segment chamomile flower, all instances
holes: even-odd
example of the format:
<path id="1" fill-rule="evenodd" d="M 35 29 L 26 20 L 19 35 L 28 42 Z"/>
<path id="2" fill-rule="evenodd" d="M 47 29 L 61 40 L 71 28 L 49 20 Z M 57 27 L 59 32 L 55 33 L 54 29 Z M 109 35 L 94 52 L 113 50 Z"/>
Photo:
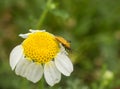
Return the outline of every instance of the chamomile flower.
<path id="1" fill-rule="evenodd" d="M 70 76 L 73 70 L 73 65 L 70 60 L 68 56 L 68 54 L 65 50 L 64 46 L 58 41 L 56 39 L 54 35 L 45 31 L 46 30 L 29 30 L 30 32 L 26 34 L 20 34 L 19 36 L 25 39 L 21 44 L 17 46 L 11 51 L 10 56 L 10 65 L 13 71 L 14 69 L 16 74 L 26 78 L 34 83 L 38 82 L 42 77 L 44 73 L 44 76 L 47 83 L 51 86 L 52 86 L 57 83 L 61 80 L 61 74 L 65 75 L 66 76 Z"/>

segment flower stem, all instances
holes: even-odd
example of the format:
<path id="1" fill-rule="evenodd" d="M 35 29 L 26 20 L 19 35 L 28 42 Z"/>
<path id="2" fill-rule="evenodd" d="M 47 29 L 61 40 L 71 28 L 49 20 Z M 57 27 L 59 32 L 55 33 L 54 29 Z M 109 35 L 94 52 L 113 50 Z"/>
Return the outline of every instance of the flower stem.
<path id="1" fill-rule="evenodd" d="M 38 21 L 37 28 L 37 29 L 41 29 L 43 23 L 48 12 L 49 11 L 52 0 L 48 0 L 44 11 L 43 12 Z"/>
<path id="2" fill-rule="evenodd" d="M 37 89 L 44 89 L 44 78 L 42 76 L 42 79 L 40 81 L 40 87 Z"/>

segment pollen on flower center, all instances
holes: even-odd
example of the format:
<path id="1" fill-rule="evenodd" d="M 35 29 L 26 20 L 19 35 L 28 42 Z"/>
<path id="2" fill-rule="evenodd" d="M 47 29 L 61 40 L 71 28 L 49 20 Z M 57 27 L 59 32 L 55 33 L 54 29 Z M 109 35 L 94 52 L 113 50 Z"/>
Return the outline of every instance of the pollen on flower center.
<path id="1" fill-rule="evenodd" d="M 29 35 L 27 39 L 24 40 L 22 44 L 24 51 L 24 53 L 28 60 L 29 59 L 35 61 L 33 62 L 41 63 L 45 63 L 53 59 L 59 51 L 59 45 L 55 39 L 55 37 L 51 34 L 47 32 L 36 32 L 34 33 Z"/>

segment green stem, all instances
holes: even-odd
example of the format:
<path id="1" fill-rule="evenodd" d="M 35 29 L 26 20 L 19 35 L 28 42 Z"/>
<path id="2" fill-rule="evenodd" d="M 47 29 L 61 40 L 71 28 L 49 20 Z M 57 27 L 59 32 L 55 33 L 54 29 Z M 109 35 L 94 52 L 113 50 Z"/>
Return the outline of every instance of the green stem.
<path id="1" fill-rule="evenodd" d="M 50 7 L 52 0 L 48 0 L 44 11 L 43 12 L 38 21 L 37 28 L 37 29 L 41 29 L 42 25 L 47 14 L 50 8 Z"/>
<path id="2" fill-rule="evenodd" d="M 40 89 L 44 89 L 44 78 L 42 76 L 42 79 L 40 81 L 40 85 L 38 86 L 41 86 L 37 88 Z"/>

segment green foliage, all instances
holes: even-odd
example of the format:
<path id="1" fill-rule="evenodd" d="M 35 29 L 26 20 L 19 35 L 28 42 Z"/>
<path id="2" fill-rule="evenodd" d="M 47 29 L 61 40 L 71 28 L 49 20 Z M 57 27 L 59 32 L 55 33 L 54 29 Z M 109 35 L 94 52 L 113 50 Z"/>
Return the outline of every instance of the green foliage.
<path id="1" fill-rule="evenodd" d="M 53 0 L 49 7 L 48 6 L 48 11 L 43 19 L 41 29 L 46 29 L 47 31 L 57 35 L 63 36 L 65 38 L 71 41 L 72 52 L 70 54 L 71 59 L 74 64 L 74 71 L 70 77 L 63 77 L 60 83 L 54 86 L 55 87 L 50 87 L 45 84 L 46 89 L 120 89 L 120 59 L 120 55 L 119 57 L 120 51 L 120 0 L 102 0 L 104 1 L 98 0 Z M 10 69 L 9 62 L 9 54 L 13 47 L 14 47 L 18 44 L 20 44 L 23 39 L 19 38 L 18 35 L 20 33 L 26 33 L 30 29 L 36 29 L 37 24 L 39 19 L 42 15 L 46 8 L 47 0 L 0 0 L 0 56 L 0 89 L 32 89 L 39 88 L 37 85 L 32 83 L 21 77 L 15 75 L 13 71 Z M 103 77 L 106 71 L 110 71 L 114 76 L 110 81 Z M 108 82 L 104 84 L 104 80 Z"/>

